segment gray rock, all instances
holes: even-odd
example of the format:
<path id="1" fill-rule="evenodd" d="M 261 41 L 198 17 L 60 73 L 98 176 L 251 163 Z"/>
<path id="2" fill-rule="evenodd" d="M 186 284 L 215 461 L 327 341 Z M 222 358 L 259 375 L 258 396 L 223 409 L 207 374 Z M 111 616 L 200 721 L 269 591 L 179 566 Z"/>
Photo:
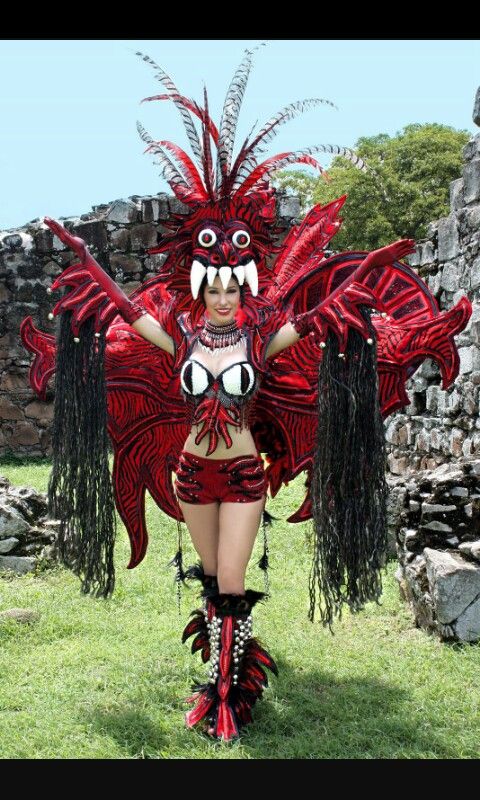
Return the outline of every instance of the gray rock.
<path id="1" fill-rule="evenodd" d="M 168 214 L 168 201 L 166 193 L 166 195 L 149 198 L 145 198 L 141 201 L 142 219 L 145 222 L 158 222 L 166 218 Z"/>
<path id="2" fill-rule="evenodd" d="M 449 534 L 453 532 L 452 527 L 448 525 L 437 520 L 432 520 L 427 524 L 423 524 L 420 526 L 422 531 L 433 533 L 444 534 Z"/>
<path id="3" fill-rule="evenodd" d="M 473 371 L 478 371 L 480 368 L 480 348 L 476 345 L 472 345 L 469 347 L 463 347 L 459 348 L 460 362 L 460 374 L 466 374 Z"/>
<path id="4" fill-rule="evenodd" d="M 103 220 L 86 220 L 78 223 L 74 229 L 74 233 L 85 241 L 91 250 L 95 250 L 98 252 L 106 251 L 108 242 L 106 228 L 105 224 Z"/>
<path id="5" fill-rule="evenodd" d="M 424 503 L 422 507 L 422 516 L 432 516 L 437 515 L 442 516 L 446 515 L 451 514 L 457 511 L 457 506 L 453 505 L 448 505 L 432 504 Z"/>
<path id="6" fill-rule="evenodd" d="M 460 278 L 460 270 L 458 265 L 454 263 L 446 263 L 443 269 L 441 277 L 441 287 L 447 291 L 454 292 L 458 289 Z"/>
<path id="7" fill-rule="evenodd" d="M 458 549 L 462 555 L 469 557 L 471 556 L 471 553 L 474 542 L 463 542 L 459 544 Z"/>
<path id="8" fill-rule="evenodd" d="M 463 207 L 463 178 L 458 178 L 460 179 L 455 180 L 450 183 L 450 206 L 452 210 L 457 210 Z"/>
<path id="9" fill-rule="evenodd" d="M 139 214 L 136 204 L 132 201 L 119 199 L 113 202 L 106 214 L 104 218 L 110 222 L 125 223 L 133 222 L 137 221 Z"/>
<path id="10" fill-rule="evenodd" d="M 480 126 L 480 86 L 476 93 L 473 112 L 473 120 L 476 125 Z M 478 135 L 474 138 L 478 141 L 480 138 Z"/>
<path id="11" fill-rule="evenodd" d="M 0 556 L 0 570 L 4 569 L 5 570 L 12 571 L 18 574 L 24 574 L 34 570 L 35 566 L 35 558 L 31 557 L 11 556 Z"/>
<path id="12" fill-rule="evenodd" d="M 450 491 L 451 496 L 458 497 L 468 497 L 468 489 L 462 486 L 454 486 Z"/>
<path id="13" fill-rule="evenodd" d="M 293 195 L 285 195 L 287 196 L 280 197 L 278 205 L 278 214 L 282 217 L 293 219 L 299 217 L 300 213 L 300 202 L 298 197 Z"/>
<path id="14" fill-rule="evenodd" d="M 468 227 L 471 231 L 476 231 L 480 226 L 480 206 L 476 206 L 466 210 L 465 219 L 466 223 Z"/>
<path id="15" fill-rule="evenodd" d="M 17 509 L 8 504 L 4 499 L 0 499 L 0 539 L 8 538 L 26 534 L 30 529 L 30 525 L 20 513 Z"/>
<path id="16" fill-rule="evenodd" d="M 11 233 L 1 237 L 1 240 L 3 247 L 9 250 L 19 250 L 22 246 L 22 236 L 18 233 Z"/>
<path id="17" fill-rule="evenodd" d="M 480 285 L 480 258 L 476 258 L 472 263 L 470 271 L 470 285 L 472 290 L 477 289 Z M 474 311 L 478 311 L 477 307 Z"/>
<path id="18" fill-rule="evenodd" d="M 480 561 L 480 542 L 476 541 L 478 542 L 468 543 L 471 544 L 470 555 L 478 561 Z"/>
<path id="19" fill-rule="evenodd" d="M 469 468 L 468 472 L 474 475 L 480 476 L 480 460 L 469 464 L 470 470 Z"/>
<path id="20" fill-rule="evenodd" d="M 476 157 L 465 165 L 463 172 L 464 186 L 464 202 L 467 204 L 480 200 L 480 158 Z"/>
<path id="21" fill-rule="evenodd" d="M 429 241 L 424 241 L 419 246 L 419 265 L 423 265 L 430 264 L 435 261 L 435 249 L 433 243 Z"/>
<path id="22" fill-rule="evenodd" d="M 458 255 L 459 247 L 459 242 L 457 222 L 456 216 L 453 213 L 439 221 L 438 234 L 438 258 L 440 262 L 452 260 Z M 457 288 L 458 283 L 454 288 Z"/>
<path id="23" fill-rule="evenodd" d="M 466 642 L 474 642 L 480 639 L 480 597 L 478 599 L 469 605 L 465 610 L 457 619 L 453 626 L 455 633 L 459 640 Z"/>
<path id="24" fill-rule="evenodd" d="M 441 283 L 441 273 L 436 271 L 433 275 L 429 275 L 426 282 L 429 288 L 433 295 L 437 295 L 441 288 L 440 281 Z"/>
<path id="25" fill-rule="evenodd" d="M 460 540 L 455 536 L 454 536 L 447 539 L 446 538 L 446 542 L 449 546 L 453 547 L 457 547 L 459 544 Z"/>
<path id="26" fill-rule="evenodd" d="M 10 537 L 5 539 L 0 539 L 0 554 L 5 554 L 9 552 L 15 548 L 19 543 L 19 539 L 14 537 Z"/>
<path id="27" fill-rule="evenodd" d="M 476 134 L 475 136 L 471 138 L 469 142 L 464 146 L 463 151 L 463 157 L 465 161 L 471 160 L 478 155 L 480 155 L 480 134 Z M 477 93 L 477 99 L 478 97 L 478 91 Z"/>
<path id="28" fill-rule="evenodd" d="M 426 569 L 431 596 L 433 600 L 438 621 L 443 624 L 449 624 L 455 621 L 480 594 L 480 568 L 464 559 L 459 553 L 437 551 L 430 548 L 424 548 L 424 554 L 426 561 Z"/>

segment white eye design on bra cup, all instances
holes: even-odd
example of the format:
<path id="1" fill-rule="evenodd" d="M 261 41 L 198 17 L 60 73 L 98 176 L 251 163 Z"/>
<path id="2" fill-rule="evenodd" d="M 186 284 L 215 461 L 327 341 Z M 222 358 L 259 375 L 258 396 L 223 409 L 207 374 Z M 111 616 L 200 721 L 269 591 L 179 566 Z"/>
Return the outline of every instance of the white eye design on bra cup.
<path id="1" fill-rule="evenodd" d="M 249 363 L 238 363 L 227 369 L 222 375 L 222 382 L 224 390 L 231 395 L 246 395 L 252 388 L 255 381 L 254 371 Z"/>
<path id="2" fill-rule="evenodd" d="M 184 391 L 189 394 L 195 395 L 199 395 L 203 394 L 209 385 L 208 374 L 206 370 L 194 361 L 187 361 L 182 368 L 180 375 L 181 384 Z"/>

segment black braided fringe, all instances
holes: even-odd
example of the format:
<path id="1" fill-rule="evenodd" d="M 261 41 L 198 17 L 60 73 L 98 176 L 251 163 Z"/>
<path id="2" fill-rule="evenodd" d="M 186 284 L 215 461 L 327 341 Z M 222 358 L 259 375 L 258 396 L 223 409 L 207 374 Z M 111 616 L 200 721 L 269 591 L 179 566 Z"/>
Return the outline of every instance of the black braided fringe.
<path id="1" fill-rule="evenodd" d="M 258 562 L 258 567 L 264 572 L 264 579 L 265 593 L 268 597 L 270 594 L 270 586 L 268 569 L 270 565 L 269 559 L 268 528 L 271 528 L 273 523 L 277 518 L 272 515 L 264 508 L 262 515 L 262 522 L 261 520 L 263 535 L 263 541 L 264 547 L 262 556 Z"/>
<path id="2" fill-rule="evenodd" d="M 168 566 L 175 566 L 175 576 L 178 612 L 181 616 L 181 583 L 185 584 L 185 580 L 187 576 L 183 566 L 183 555 L 182 532 L 181 521 L 177 519 L 177 525 L 178 547 L 176 554 L 170 562 L 168 562 Z"/>
<path id="3" fill-rule="evenodd" d="M 105 352 L 105 334 L 98 339 L 94 336 L 93 319 L 83 324 L 79 343 L 75 343 L 70 326 L 71 316 L 69 312 L 62 314 L 57 344 L 56 377 L 53 434 L 53 466 L 48 489 L 49 514 L 60 521 L 60 529 L 55 545 L 55 553 L 58 559 L 81 579 L 81 592 L 97 597 L 109 597 L 114 590 L 115 578 L 113 554 L 116 534 L 116 520 L 113 490 L 108 462 L 107 408 L 104 364 Z"/>
<path id="4" fill-rule="evenodd" d="M 331 628 L 334 616 L 340 617 L 345 602 L 353 613 L 361 610 L 367 601 L 378 600 L 382 592 L 381 569 L 384 565 L 387 541 L 386 503 L 388 490 L 385 478 L 386 460 L 384 429 L 379 406 L 376 343 L 375 333 L 368 309 L 362 308 L 362 314 L 367 321 L 374 344 L 369 346 L 355 330 L 350 330 L 345 358 L 338 358 L 339 349 L 337 337 L 330 332 L 319 372 L 318 412 L 319 416 L 318 435 L 311 482 L 314 540 L 314 554 L 309 583 L 310 600 L 309 619 L 313 622 L 316 603 L 316 588 L 320 593 L 319 609 L 322 622 Z"/>

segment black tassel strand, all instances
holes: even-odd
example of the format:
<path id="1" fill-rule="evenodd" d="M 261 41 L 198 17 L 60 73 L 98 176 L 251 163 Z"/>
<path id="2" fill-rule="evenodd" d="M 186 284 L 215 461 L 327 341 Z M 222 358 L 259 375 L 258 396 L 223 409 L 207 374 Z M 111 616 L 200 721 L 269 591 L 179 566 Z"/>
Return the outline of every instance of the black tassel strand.
<path id="1" fill-rule="evenodd" d="M 116 521 L 113 491 L 108 461 L 109 446 L 107 430 L 107 408 L 104 361 L 105 357 L 105 338 L 103 333 L 99 338 L 94 335 L 93 319 L 83 325 L 78 343 L 74 341 L 70 325 L 72 313 L 64 313 L 61 318 L 60 330 L 57 339 L 57 349 L 53 438 L 53 466 L 48 489 L 49 514 L 61 522 L 55 548 L 56 557 L 80 578 L 82 592 L 97 597 L 108 598 L 112 593 L 115 585 L 114 548 L 116 533 Z"/>
<path id="2" fill-rule="evenodd" d="M 173 559 L 169 562 L 168 566 L 174 566 L 176 569 L 176 573 L 175 578 L 176 584 L 177 602 L 179 615 L 181 615 L 181 583 L 185 583 L 185 579 L 187 575 L 183 567 L 183 553 L 181 521 L 177 519 L 177 524 L 178 546 L 176 554 Z"/>
<path id="3" fill-rule="evenodd" d="M 356 331 L 350 329 L 345 357 L 340 359 L 337 337 L 330 333 L 320 368 L 318 401 L 319 423 L 311 486 L 314 539 L 314 555 L 309 583 L 310 601 L 309 618 L 313 623 L 317 587 L 324 606 L 319 607 L 322 622 L 331 628 L 334 616 L 340 617 L 345 602 L 353 613 L 361 610 L 367 601 L 378 600 L 382 592 L 381 570 L 384 566 L 387 541 L 386 506 L 387 501 L 386 460 L 384 429 L 379 404 L 375 331 L 368 311 L 365 307 L 361 312 L 369 327 L 373 345 L 369 345 Z"/>
<path id="4" fill-rule="evenodd" d="M 263 511 L 262 517 L 262 521 L 263 541 L 264 547 L 263 554 L 261 558 L 258 563 L 259 568 L 264 571 L 264 581 L 265 595 L 269 596 L 269 577 L 268 573 L 269 561 L 268 536 L 267 535 L 267 524 L 265 514 Z"/>

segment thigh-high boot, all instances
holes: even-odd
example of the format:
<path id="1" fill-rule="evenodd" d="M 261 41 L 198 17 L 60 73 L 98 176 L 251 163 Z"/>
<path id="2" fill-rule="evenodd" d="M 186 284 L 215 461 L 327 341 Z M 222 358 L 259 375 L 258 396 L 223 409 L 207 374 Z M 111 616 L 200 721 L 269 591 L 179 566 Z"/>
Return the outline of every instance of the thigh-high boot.
<path id="1" fill-rule="evenodd" d="M 187 701 L 196 704 L 185 716 L 187 726 L 192 727 L 203 720 L 208 732 L 216 738 L 227 740 L 238 738 L 241 727 L 253 721 L 251 711 L 256 701 L 262 697 L 263 691 L 268 685 L 265 667 L 278 674 L 277 666 L 269 654 L 252 635 L 252 608 L 266 595 L 253 590 L 247 590 L 245 595 L 223 594 L 212 594 L 207 599 L 203 630 L 197 634 L 198 645 L 195 650 L 202 648 L 203 661 L 210 659 L 210 669 L 207 683 L 194 685 L 194 693 Z"/>

